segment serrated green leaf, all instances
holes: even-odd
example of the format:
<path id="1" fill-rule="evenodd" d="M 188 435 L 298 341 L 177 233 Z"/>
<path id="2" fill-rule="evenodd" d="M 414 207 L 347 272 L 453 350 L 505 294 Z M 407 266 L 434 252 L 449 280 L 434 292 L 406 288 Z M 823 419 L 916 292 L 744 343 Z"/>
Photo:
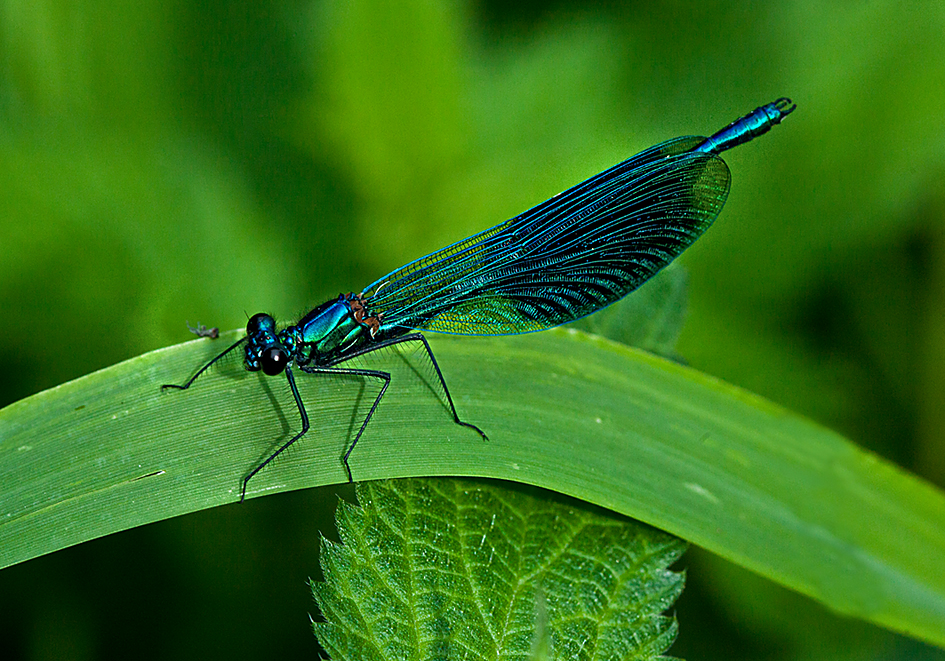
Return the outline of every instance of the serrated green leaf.
<path id="1" fill-rule="evenodd" d="M 495 482 L 415 479 L 358 484 L 357 493 L 361 507 L 341 504 L 337 518 L 342 544 L 324 541 L 321 555 L 326 582 L 311 584 L 326 621 L 313 624 L 320 641 L 335 660 L 463 659 L 485 661 L 529 658 L 535 646 L 538 613 L 546 601 L 550 658 L 577 660 L 656 659 L 676 636 L 676 621 L 662 614 L 682 592 L 683 575 L 666 569 L 685 551 L 685 542 L 645 525 L 533 489 L 514 489 Z"/>
<path id="2" fill-rule="evenodd" d="M 371 355 L 369 366 L 393 371 L 392 387 L 350 460 L 356 480 L 437 475 L 491 477 L 532 484 L 580 498 L 666 530 L 837 610 L 945 646 L 945 497 L 939 490 L 829 431 L 760 398 L 681 365 L 575 330 L 552 330 L 519 338 L 429 338 L 461 415 L 490 434 L 486 443 L 473 431 L 456 427 L 429 386 L 397 354 Z M 160 384 L 180 382 L 238 335 L 231 333 L 150 353 L 33 396 L 0 411 L 0 567 L 120 530 L 238 500 L 241 478 L 298 428 L 298 417 L 284 381 L 244 372 L 237 363 L 212 371 L 187 392 L 161 392 Z M 340 457 L 372 399 L 368 386 L 355 380 L 299 378 L 312 423 L 311 434 L 251 482 L 249 496 L 345 481 Z"/>

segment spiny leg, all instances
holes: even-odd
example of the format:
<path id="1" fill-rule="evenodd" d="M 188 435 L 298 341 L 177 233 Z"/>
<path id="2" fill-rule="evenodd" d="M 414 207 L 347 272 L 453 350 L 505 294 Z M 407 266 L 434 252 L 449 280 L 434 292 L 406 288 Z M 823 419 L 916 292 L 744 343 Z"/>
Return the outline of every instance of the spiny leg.
<path id="1" fill-rule="evenodd" d="M 375 412 L 390 383 L 391 377 L 389 373 L 375 370 L 341 368 L 322 367 L 301 367 L 308 373 L 343 374 L 356 375 L 384 379 L 384 384 L 380 390 L 353 441 L 349 446 L 342 458 L 343 463 L 348 476 L 349 483 L 354 481 L 348 460 L 351 454 Z"/>
<path id="2" fill-rule="evenodd" d="M 346 354 L 342 359 L 335 362 L 334 364 L 349 360 L 355 357 L 376 351 L 383 348 L 406 342 L 417 341 L 422 343 L 429 357 L 446 396 L 456 424 L 475 430 L 484 440 L 488 441 L 487 435 L 476 425 L 462 421 L 459 417 L 457 411 L 444 378 L 433 353 L 425 337 L 419 333 L 412 333 L 401 337 L 381 341 L 355 351 Z"/>
<path id="3" fill-rule="evenodd" d="M 353 481 L 351 471 L 347 459 L 366 427 L 374 412 L 390 381 L 390 374 L 374 370 L 336 368 L 299 367 L 308 373 L 337 374 L 344 374 L 378 378 L 383 379 L 385 383 L 363 423 L 354 441 L 344 456 L 343 460 L 349 481 Z M 286 367 L 285 372 L 302 421 L 302 430 L 279 448 L 247 475 L 243 481 L 240 502 L 244 502 L 247 485 L 250 479 L 271 462 L 279 455 L 306 434 L 310 427 L 309 420 L 290 367 Z"/>
<path id="4" fill-rule="evenodd" d="M 241 492 L 240 503 L 244 501 L 247 487 L 249 480 L 272 461 L 276 457 L 293 444 L 300 438 L 307 433 L 310 427 L 308 416 L 303 403 L 299 394 L 291 368 L 287 366 L 285 372 L 292 393 L 298 408 L 302 423 L 302 427 L 301 431 L 284 444 L 260 464 L 251 471 L 243 480 Z"/>
<path id="5" fill-rule="evenodd" d="M 169 384 L 165 384 L 161 386 L 162 390 L 173 389 L 185 390 L 189 388 L 197 378 L 218 361 L 245 342 L 247 338 L 244 337 L 216 356 L 202 367 L 187 381 L 183 385 Z"/>

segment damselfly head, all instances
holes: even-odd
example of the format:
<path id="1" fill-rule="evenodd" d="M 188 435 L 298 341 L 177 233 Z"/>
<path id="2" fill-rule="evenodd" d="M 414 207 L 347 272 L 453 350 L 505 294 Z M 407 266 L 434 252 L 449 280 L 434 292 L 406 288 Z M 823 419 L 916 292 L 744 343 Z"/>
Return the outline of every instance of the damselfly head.
<path id="1" fill-rule="evenodd" d="M 262 370 L 266 375 L 273 376 L 282 373 L 291 361 L 293 355 L 283 344 L 281 335 L 276 334 L 274 317 L 264 313 L 259 313 L 252 316 L 248 321 L 246 329 L 247 334 L 244 358 L 244 363 L 247 370 L 252 371 Z"/>

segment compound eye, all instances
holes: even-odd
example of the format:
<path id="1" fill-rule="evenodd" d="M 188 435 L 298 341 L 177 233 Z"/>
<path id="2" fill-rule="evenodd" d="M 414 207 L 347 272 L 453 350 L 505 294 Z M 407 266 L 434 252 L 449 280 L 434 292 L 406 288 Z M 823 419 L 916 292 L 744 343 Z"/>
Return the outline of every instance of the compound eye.
<path id="1" fill-rule="evenodd" d="M 272 347 L 264 351 L 261 357 L 262 371 L 267 375 L 272 376 L 277 375 L 284 371 L 289 361 L 289 356 L 284 350 L 278 347 Z"/>
<path id="2" fill-rule="evenodd" d="M 274 332 L 275 324 L 272 316 L 264 313 L 257 313 L 248 320 L 246 328 L 247 336 L 255 336 L 260 330 Z"/>

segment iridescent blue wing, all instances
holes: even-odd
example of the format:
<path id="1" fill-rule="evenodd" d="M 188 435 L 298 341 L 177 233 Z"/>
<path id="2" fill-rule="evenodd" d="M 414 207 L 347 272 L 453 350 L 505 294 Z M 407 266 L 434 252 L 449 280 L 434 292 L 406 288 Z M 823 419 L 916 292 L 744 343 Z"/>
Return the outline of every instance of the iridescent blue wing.
<path id="1" fill-rule="evenodd" d="M 505 222 L 402 267 L 369 286 L 364 292 L 370 313 L 381 316 L 381 335 L 394 335 L 409 329 L 473 335 L 502 335 L 536 331 L 566 323 L 607 306 L 631 292 L 675 258 L 707 229 L 723 206 L 729 190 L 730 174 L 727 165 L 715 154 L 692 150 L 706 140 L 700 137 L 682 137 L 659 144 Z"/>

